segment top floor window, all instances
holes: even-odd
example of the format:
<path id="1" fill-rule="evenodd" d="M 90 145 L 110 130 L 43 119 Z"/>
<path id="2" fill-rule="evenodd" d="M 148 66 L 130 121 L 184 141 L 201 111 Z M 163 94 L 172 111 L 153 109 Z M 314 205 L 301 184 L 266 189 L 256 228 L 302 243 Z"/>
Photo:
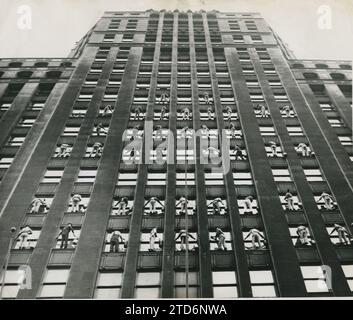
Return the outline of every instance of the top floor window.
<path id="1" fill-rule="evenodd" d="M 345 80 L 345 75 L 340 73 L 330 73 L 331 78 L 334 80 Z"/>
<path id="2" fill-rule="evenodd" d="M 319 63 L 320 64 L 315 64 L 316 67 L 321 69 L 325 69 L 329 67 L 328 66 L 327 64 Z"/>
<path id="3" fill-rule="evenodd" d="M 318 79 L 319 78 L 317 74 L 315 73 L 307 72 L 309 73 L 303 73 L 304 78 L 307 79 L 311 80 L 316 79 Z"/>

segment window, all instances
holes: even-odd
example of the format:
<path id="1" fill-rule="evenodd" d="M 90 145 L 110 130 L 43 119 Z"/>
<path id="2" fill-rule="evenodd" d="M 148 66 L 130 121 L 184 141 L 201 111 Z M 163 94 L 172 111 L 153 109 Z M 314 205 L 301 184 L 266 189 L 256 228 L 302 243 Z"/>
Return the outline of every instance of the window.
<path id="1" fill-rule="evenodd" d="M 301 203 L 298 197 L 298 196 L 295 195 L 294 192 L 291 192 L 292 196 L 293 203 L 292 206 L 294 210 L 300 210 L 301 208 Z M 288 206 L 288 203 L 285 198 L 285 196 L 286 192 L 283 192 L 281 196 L 280 194 L 280 199 L 282 206 L 283 209 L 286 210 L 291 210 L 293 209 Z"/>
<path id="2" fill-rule="evenodd" d="M 231 236 L 230 232 L 223 232 L 225 239 L 224 247 L 228 250 L 232 250 L 232 245 Z M 210 250 L 212 251 L 219 250 L 217 241 L 215 240 L 210 240 Z M 213 231 L 209 231 L 210 237 L 215 235 L 215 232 Z"/>
<path id="3" fill-rule="evenodd" d="M 250 74 L 255 74 L 255 72 L 253 68 L 251 67 L 243 67 L 242 70 L 243 68 L 243 72 L 245 75 Z"/>
<path id="4" fill-rule="evenodd" d="M 145 200 L 145 214 L 163 214 L 164 212 L 165 201 L 163 199 L 153 196 L 155 197 L 151 197 Z M 150 200 L 158 200 L 151 203 L 150 204 Z M 158 199 L 153 199 L 156 198 Z"/>
<path id="5" fill-rule="evenodd" d="M 353 265 L 342 265 L 342 268 L 346 278 L 351 291 L 353 292 Z"/>
<path id="6" fill-rule="evenodd" d="M 279 94 L 275 94 L 274 96 L 276 100 L 276 101 L 280 103 L 280 102 L 284 103 L 282 102 L 288 102 L 288 97 L 285 93 L 281 93 Z"/>
<path id="7" fill-rule="evenodd" d="M 185 159 L 187 161 L 191 161 L 195 159 L 194 156 L 194 150 L 192 149 L 193 150 L 187 149 L 189 150 L 183 150 L 177 149 L 176 152 L 177 158 L 177 162 L 180 163 L 185 163 Z"/>
<path id="8" fill-rule="evenodd" d="M 111 251 L 110 244 L 110 240 L 112 236 L 112 232 L 111 234 L 110 232 L 106 234 L 105 244 L 104 248 L 104 252 L 108 253 L 109 252 L 113 252 L 115 251 Z M 123 239 L 124 239 L 125 243 L 127 243 L 129 239 L 129 233 L 125 232 L 120 232 Z M 118 252 L 126 252 L 126 248 L 127 249 L 122 241 L 120 241 L 119 248 Z M 116 230 L 111 230 L 114 231 Z"/>
<path id="9" fill-rule="evenodd" d="M 77 118 L 80 117 L 84 117 L 87 111 L 88 110 L 74 109 L 73 110 L 71 114 L 71 117 Z"/>
<path id="10" fill-rule="evenodd" d="M 338 138 L 343 146 L 352 146 L 353 144 L 352 137 L 350 136 L 338 136 Z"/>
<path id="11" fill-rule="evenodd" d="M 37 62 L 33 65 L 36 67 L 47 67 L 48 65 L 48 63 L 46 62 Z"/>
<path id="12" fill-rule="evenodd" d="M 1 103 L 0 111 L 1 110 L 2 111 L 6 111 L 10 109 L 11 105 L 10 103 Z"/>
<path id="13" fill-rule="evenodd" d="M 290 175 L 290 173 L 288 169 L 272 169 L 272 173 L 275 181 L 278 182 L 280 182 L 287 181 L 285 182 L 292 181 L 292 179 Z"/>
<path id="14" fill-rule="evenodd" d="M 278 87 L 282 87 L 282 83 L 278 80 L 269 80 L 269 85 L 274 88 Z"/>
<path id="15" fill-rule="evenodd" d="M 186 296 L 186 273 L 184 272 L 175 272 L 175 283 L 174 294 L 174 298 L 185 298 Z M 188 297 L 191 298 L 197 298 L 199 294 L 199 277 L 197 272 L 189 272 L 188 275 L 188 280 L 189 286 Z"/>
<path id="16" fill-rule="evenodd" d="M 260 93 L 250 93 L 250 97 L 253 103 L 254 102 L 263 102 L 264 100 L 264 98 L 262 94 Z"/>
<path id="17" fill-rule="evenodd" d="M 23 87 L 24 85 L 24 83 L 9 83 L 9 84 L 4 94 L 4 97 L 13 98 L 18 94 Z"/>
<path id="18" fill-rule="evenodd" d="M 50 170 L 50 169 L 46 171 L 43 179 L 42 180 L 43 183 L 59 183 L 63 175 L 64 169 L 58 170 Z"/>
<path id="19" fill-rule="evenodd" d="M 309 86 L 312 91 L 316 97 L 323 97 L 327 96 L 327 93 L 324 85 L 318 84 L 310 84 Z"/>
<path id="20" fill-rule="evenodd" d="M 106 34 L 103 40 L 103 42 L 114 42 L 115 34 Z"/>
<path id="21" fill-rule="evenodd" d="M 74 236 L 71 231 L 70 234 L 69 234 L 67 243 L 65 246 L 65 241 L 63 244 L 62 239 L 62 237 L 60 236 L 56 243 L 55 249 L 75 249 L 77 245 L 77 241 L 80 237 L 81 230 L 79 229 L 80 227 L 73 226 L 74 232 Z M 60 229 L 61 232 L 63 226 L 63 224 Z"/>
<path id="22" fill-rule="evenodd" d="M 97 280 L 95 293 L 94 296 L 95 299 L 116 299 L 120 297 L 121 286 L 122 280 L 122 273 L 120 272 L 99 272 Z"/>
<path id="23" fill-rule="evenodd" d="M 273 143 L 273 141 L 269 141 L 268 144 L 269 145 L 265 145 L 265 149 L 268 157 L 283 157 L 287 154 L 285 153 L 283 153 L 281 146 L 276 144 L 276 147 Z"/>
<path id="24" fill-rule="evenodd" d="M 78 98 L 78 101 L 90 101 L 92 98 L 93 94 L 89 93 L 81 93 Z"/>
<path id="25" fill-rule="evenodd" d="M 259 233 L 261 236 L 258 237 L 258 240 L 260 240 L 253 243 L 253 238 L 251 232 L 252 229 L 248 230 L 246 230 L 244 229 L 242 233 L 243 234 L 244 244 L 246 250 L 258 250 L 256 249 L 262 250 L 266 249 L 266 245 L 264 242 L 265 236 L 263 231 L 259 229 L 256 229 L 260 232 Z"/>
<path id="26" fill-rule="evenodd" d="M 258 214 L 259 211 L 258 210 L 257 200 L 255 199 L 253 199 L 252 204 L 252 208 L 247 208 L 246 201 L 246 199 L 243 199 L 237 198 L 237 202 L 240 215 L 241 214 Z"/>
<path id="27" fill-rule="evenodd" d="M 73 148 L 72 145 L 66 144 L 58 144 L 55 149 L 53 156 L 54 157 L 60 157 L 66 158 L 70 156 Z"/>
<path id="28" fill-rule="evenodd" d="M 324 69 L 328 68 L 328 65 L 326 64 L 318 63 L 320 64 L 315 64 L 316 67 L 320 69 Z"/>
<path id="29" fill-rule="evenodd" d="M 113 200 L 112 204 L 111 215 L 118 215 L 123 214 L 123 212 L 122 208 L 119 210 L 120 207 L 115 207 L 117 204 L 120 199 L 121 201 L 121 198 L 113 198 L 116 200 Z M 125 208 L 126 209 L 125 214 L 130 214 L 133 206 L 134 201 L 128 199 L 128 202 Z"/>
<path id="30" fill-rule="evenodd" d="M 307 72 L 303 73 L 304 78 L 310 80 L 318 79 L 319 78 L 317 74 L 315 73 L 314 73 Z"/>
<path id="31" fill-rule="evenodd" d="M 147 181 L 147 185 L 165 185 L 166 183 L 166 174 L 164 173 L 148 173 Z"/>
<path id="32" fill-rule="evenodd" d="M 65 61 L 61 63 L 60 66 L 65 67 L 69 67 L 73 64 L 71 63 L 73 62 Z"/>
<path id="33" fill-rule="evenodd" d="M 331 194 L 330 191 L 325 188 L 327 190 L 323 191 L 328 194 L 328 195 L 332 197 L 332 199 L 328 198 L 326 200 L 320 196 L 322 196 L 322 194 L 318 193 L 315 195 L 314 196 L 315 201 L 317 204 L 318 209 L 321 210 L 329 211 L 334 210 L 337 208 L 337 204 Z M 320 198 L 320 202 L 319 200 Z"/>
<path id="34" fill-rule="evenodd" d="M 135 294 L 135 298 L 142 299 L 148 299 L 159 298 L 160 284 L 160 272 L 137 272 L 136 283 Z"/>
<path id="35" fill-rule="evenodd" d="M 345 75 L 340 73 L 330 73 L 331 78 L 334 80 L 345 80 Z"/>
<path id="36" fill-rule="evenodd" d="M 46 77 L 50 79 L 56 79 L 60 78 L 60 77 L 62 73 L 61 71 L 50 71 L 46 73 Z"/>
<path id="37" fill-rule="evenodd" d="M 304 169 L 304 173 L 306 177 L 306 178 L 309 182 L 318 181 L 324 181 L 322 175 L 321 171 L 318 169 Z"/>
<path id="38" fill-rule="evenodd" d="M 212 273 L 213 285 L 213 290 L 214 298 L 234 298 L 238 297 L 237 286 L 236 275 L 234 271 L 213 271 Z"/>
<path id="39" fill-rule="evenodd" d="M 253 185 L 253 183 L 252 176 L 250 172 L 233 172 L 233 177 L 235 186 L 236 185 Z"/>
<path id="40" fill-rule="evenodd" d="M 29 236 L 27 238 L 19 237 L 15 243 L 14 244 L 14 249 L 32 249 L 35 247 L 40 235 L 41 231 L 40 229 L 38 230 L 36 230 L 32 227 L 30 227 L 32 231 L 32 233 L 27 235 Z"/>
<path id="41" fill-rule="evenodd" d="M 69 275 L 69 269 L 48 269 L 44 278 L 43 283 L 66 283 Z"/>
<path id="42" fill-rule="evenodd" d="M 231 22 L 230 20 L 229 23 L 230 30 L 240 31 L 240 27 L 237 21 Z"/>
<path id="43" fill-rule="evenodd" d="M 340 64 L 339 66 L 341 69 L 352 70 L 352 67 L 350 65 L 346 64 Z"/>
<path id="44" fill-rule="evenodd" d="M 187 204 L 187 211 L 188 215 L 193 215 L 196 207 L 196 202 L 197 201 L 188 199 Z M 179 204 L 176 210 L 176 215 L 185 215 L 185 211 L 183 205 L 181 204 Z M 180 199 L 180 197 L 177 198 L 175 204 L 178 204 Z"/>
<path id="45" fill-rule="evenodd" d="M 124 33 L 122 41 L 125 42 L 132 42 L 134 37 L 134 34 L 130 34 Z"/>
<path id="46" fill-rule="evenodd" d="M 128 185 L 136 185 L 137 179 L 137 173 L 120 173 L 117 185 L 119 186 Z"/>
<path id="47" fill-rule="evenodd" d="M 229 120 L 234 121 L 238 120 L 238 116 L 237 112 L 234 107 L 227 104 L 227 107 L 229 106 L 231 107 L 232 111 L 232 112 L 228 114 L 228 110 L 224 109 L 226 108 L 226 106 L 223 105 L 223 116 L 224 120 Z M 232 131 L 228 130 L 227 129 L 227 133 L 229 133 Z M 236 130 L 238 134 L 241 130 Z"/>
<path id="48" fill-rule="evenodd" d="M 255 87 L 259 87 L 259 82 L 255 80 L 246 80 L 246 83 L 249 88 Z"/>
<path id="49" fill-rule="evenodd" d="M 62 298 L 64 294 L 66 284 L 50 285 L 46 284 L 42 286 L 41 291 L 39 297 L 48 299 L 49 298 L 53 298 L 57 299 L 58 298 Z"/>
<path id="50" fill-rule="evenodd" d="M 15 158 L 7 157 L 1 157 L 0 160 L 0 169 L 5 169 L 9 168 L 14 159 Z"/>
<path id="51" fill-rule="evenodd" d="M 273 277 L 272 272 L 271 270 L 252 270 L 254 271 L 249 271 L 253 297 L 276 297 L 276 291 Z"/>
<path id="52" fill-rule="evenodd" d="M 237 139 L 242 139 L 242 133 L 241 129 L 234 129 L 232 130 L 226 129 L 226 134 L 228 139 L 234 138 Z M 237 115 L 235 112 L 235 116 L 231 116 L 233 117 L 237 117 Z M 226 118 L 226 116 L 223 117 Z"/>
<path id="53" fill-rule="evenodd" d="M 18 68 L 22 66 L 22 62 L 10 62 L 8 65 L 8 67 L 13 68 Z"/>
<path id="54" fill-rule="evenodd" d="M 205 185 L 224 185 L 223 176 L 223 174 L 221 173 L 205 173 Z"/>
<path id="55" fill-rule="evenodd" d="M 256 35 L 252 35 L 251 38 L 253 43 L 262 43 L 263 41 L 261 36 Z"/>
<path id="56" fill-rule="evenodd" d="M 150 233 L 147 233 L 141 232 L 140 237 L 140 244 L 139 251 L 144 251 L 142 252 L 151 251 L 155 251 L 157 252 L 162 250 L 162 245 L 161 247 L 163 235 L 162 230 L 157 228 L 157 231 L 161 231 L 162 232 L 157 232 L 157 237 L 153 245 L 150 244 Z M 158 210 L 161 208 L 156 207 L 156 210 Z M 147 209 L 149 210 L 148 206 Z"/>
<path id="57" fill-rule="evenodd" d="M 320 106 L 322 110 L 322 111 L 326 112 L 330 112 L 335 110 L 334 108 L 331 104 L 321 103 L 320 102 Z"/>
<path id="58" fill-rule="evenodd" d="M 90 71 L 91 74 L 95 74 L 103 72 L 102 71 L 102 67 L 92 67 Z M 114 73 L 114 68 L 113 71 Z"/>
<path id="59" fill-rule="evenodd" d="M 189 235 L 188 246 L 189 250 L 193 250 L 197 245 L 197 234 L 198 233 L 189 231 L 188 233 Z M 175 241 L 176 243 L 176 251 L 184 251 L 186 248 L 186 243 L 182 243 L 181 240 L 181 238 L 179 236 L 179 239 Z M 180 234 L 180 230 L 176 232 L 176 237 Z"/>
<path id="60" fill-rule="evenodd" d="M 233 35 L 233 39 L 235 43 L 244 43 L 244 41 L 243 36 L 239 35 Z"/>
<path id="61" fill-rule="evenodd" d="M 32 110 L 38 111 L 42 110 L 43 106 L 44 108 L 44 103 L 34 103 L 31 108 L 28 108 Z"/>
<path id="62" fill-rule="evenodd" d="M 78 183 L 94 183 L 96 177 L 97 171 L 97 169 L 86 170 L 82 169 L 79 172 L 78 177 L 76 181 Z"/>
<path id="63" fill-rule="evenodd" d="M 328 119 L 328 121 L 332 128 L 333 127 L 343 127 L 344 125 L 344 124 L 340 118 L 336 118 L 334 119 Z"/>
<path id="64" fill-rule="evenodd" d="M 293 246 L 300 247 L 305 247 L 312 246 L 314 243 L 312 239 L 312 238 L 309 227 L 307 226 L 297 226 L 293 227 L 290 227 L 289 230 L 290 235 L 292 240 Z M 303 239 L 303 242 L 301 241 L 297 232 L 299 227 L 303 227 L 306 228 L 307 235 L 305 239 Z M 300 228 L 299 230 L 303 229 L 304 228 Z"/>
<path id="65" fill-rule="evenodd" d="M 26 128 L 32 127 L 36 120 L 36 118 L 29 118 L 27 119 L 23 119 L 18 123 L 18 127 L 28 127 Z"/>
<path id="66" fill-rule="evenodd" d="M 264 67 L 264 71 L 266 75 L 272 75 L 276 74 L 276 71 L 274 67 Z"/>
<path id="67" fill-rule="evenodd" d="M 17 78 L 27 79 L 31 77 L 33 73 L 32 71 L 21 71 L 17 73 Z"/>
<path id="68" fill-rule="evenodd" d="M 260 132 L 261 135 L 264 136 L 272 136 L 276 135 L 276 133 L 274 127 L 270 126 L 259 126 Z"/>
<path id="69" fill-rule="evenodd" d="M 179 185 L 184 186 L 186 182 L 187 184 L 188 185 L 195 185 L 195 174 L 192 172 L 187 172 L 185 176 L 185 172 L 181 172 L 183 173 L 176 173 L 176 184 Z"/>
<path id="70" fill-rule="evenodd" d="M 78 133 L 80 129 L 80 126 L 71 126 L 73 127 L 69 126 L 71 127 L 65 127 L 63 132 L 62 135 L 63 136 L 76 136 Z"/>
<path id="71" fill-rule="evenodd" d="M 245 24 L 248 30 L 251 31 L 257 30 L 257 28 L 254 21 L 245 21 Z"/>
<path id="72" fill-rule="evenodd" d="M 290 136 L 303 136 L 304 134 L 302 128 L 299 126 L 288 126 L 287 129 Z"/>
<path id="73" fill-rule="evenodd" d="M 324 272 L 321 266 L 317 265 L 318 266 L 301 266 L 301 271 L 303 276 L 306 289 L 308 293 L 328 292 L 328 288 L 326 283 L 325 278 Z"/>
<path id="74" fill-rule="evenodd" d="M 25 139 L 25 137 L 10 137 L 10 138 L 7 143 L 6 145 L 9 146 L 21 146 Z"/>
<path id="75" fill-rule="evenodd" d="M 16 298 L 18 292 L 20 287 L 19 282 L 19 278 L 20 280 L 21 272 L 20 274 L 18 269 L 14 270 L 7 269 L 6 272 L 7 273 L 1 272 L 0 283 L 4 282 L 3 281 L 4 275 L 5 273 L 4 289 L 3 287 L 2 298 L 8 299 L 11 298 Z"/>
<path id="76" fill-rule="evenodd" d="M 39 294 L 40 299 L 41 298 L 61 298 L 63 297 L 66 285 L 69 275 L 69 269 L 47 269 L 43 280 L 43 284 Z"/>

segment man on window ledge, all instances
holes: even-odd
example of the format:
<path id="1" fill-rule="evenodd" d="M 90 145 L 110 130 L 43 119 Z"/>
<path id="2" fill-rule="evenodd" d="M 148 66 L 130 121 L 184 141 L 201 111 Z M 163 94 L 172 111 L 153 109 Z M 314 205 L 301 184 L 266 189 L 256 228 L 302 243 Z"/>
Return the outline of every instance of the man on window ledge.
<path id="1" fill-rule="evenodd" d="M 70 232 L 71 232 L 74 238 L 77 238 L 74 231 L 73 227 L 71 223 L 68 223 L 67 225 L 63 227 L 59 234 L 56 238 L 57 241 L 61 235 L 61 240 L 60 249 L 67 249 Z"/>

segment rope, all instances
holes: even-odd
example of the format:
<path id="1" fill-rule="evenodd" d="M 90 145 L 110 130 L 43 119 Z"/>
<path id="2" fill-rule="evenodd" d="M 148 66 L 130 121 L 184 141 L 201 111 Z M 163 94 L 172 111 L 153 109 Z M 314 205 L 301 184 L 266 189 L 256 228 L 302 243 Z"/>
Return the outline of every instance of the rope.
<path id="1" fill-rule="evenodd" d="M 189 245 L 188 224 L 188 199 L 186 198 L 187 190 L 187 152 L 188 148 L 187 139 L 187 134 L 185 134 L 185 188 L 184 195 L 186 200 L 185 213 L 185 220 L 186 239 L 185 266 L 185 273 L 186 277 L 185 281 L 186 291 L 186 298 L 190 297 L 189 296 Z"/>

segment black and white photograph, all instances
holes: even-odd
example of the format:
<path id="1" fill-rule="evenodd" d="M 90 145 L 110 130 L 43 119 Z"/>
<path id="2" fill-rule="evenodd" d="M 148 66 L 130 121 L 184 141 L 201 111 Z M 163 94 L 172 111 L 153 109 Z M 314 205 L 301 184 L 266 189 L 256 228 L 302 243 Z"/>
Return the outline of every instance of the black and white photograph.
<path id="1" fill-rule="evenodd" d="M 125 303 L 120 314 L 152 317 L 194 315 L 230 316 L 226 303 L 245 300 L 351 300 L 353 296 L 353 168 L 352 101 L 353 2 L 349 0 L 216 0 L 90 0 L 0 0 L 0 301 L 17 300 L 118 300 L 113 304 Z M 168 302 L 168 307 L 158 306 L 159 302 Z"/>

